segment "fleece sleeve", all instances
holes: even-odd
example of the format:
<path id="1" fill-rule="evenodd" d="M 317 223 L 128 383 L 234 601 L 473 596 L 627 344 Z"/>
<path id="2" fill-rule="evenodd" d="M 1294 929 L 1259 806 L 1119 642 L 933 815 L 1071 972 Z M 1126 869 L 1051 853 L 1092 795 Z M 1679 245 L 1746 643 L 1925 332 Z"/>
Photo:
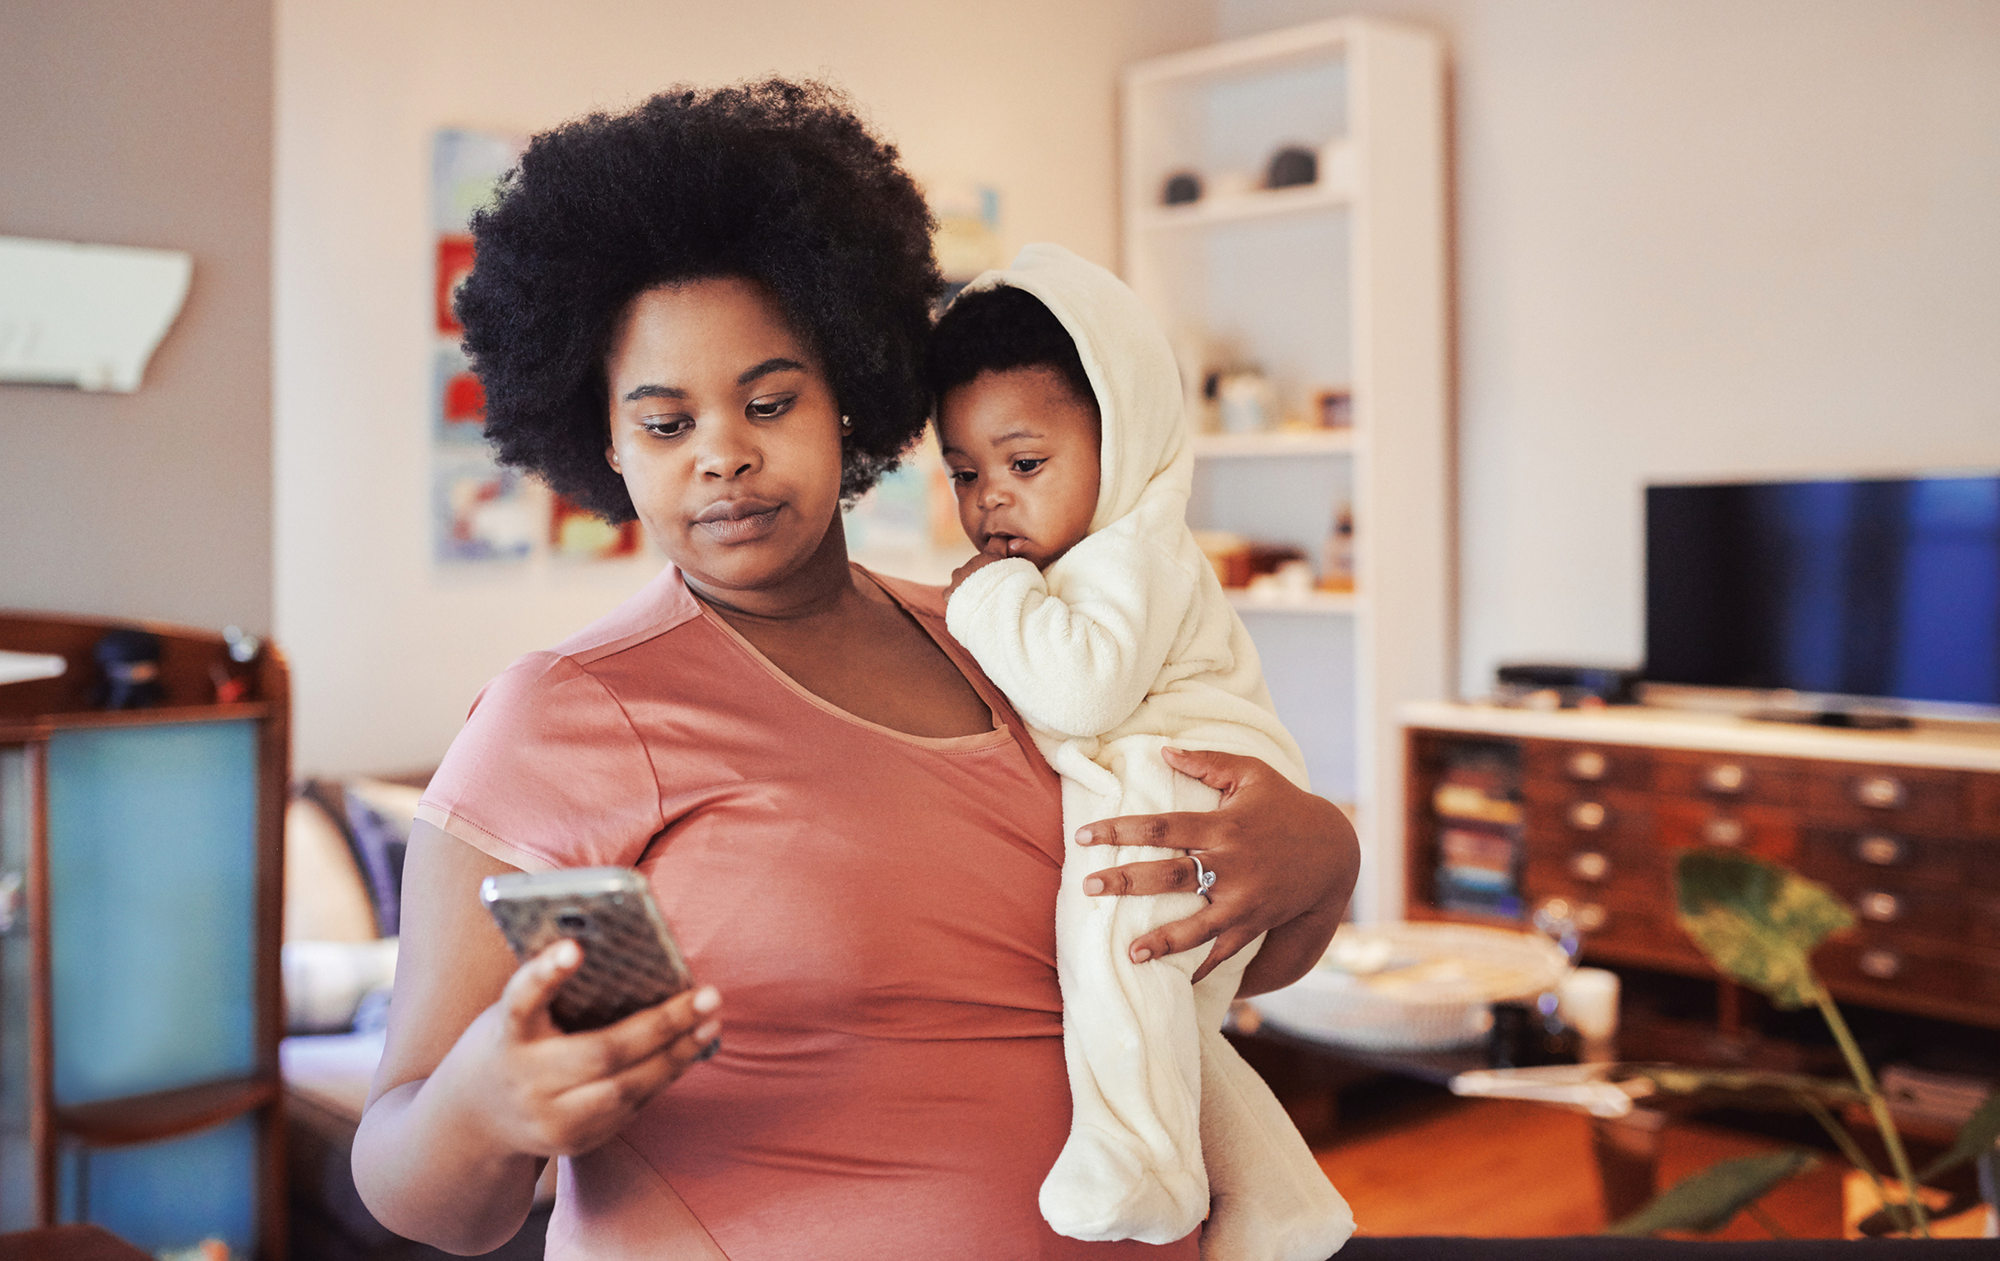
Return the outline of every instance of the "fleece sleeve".
<path id="1" fill-rule="evenodd" d="M 1195 590 L 1195 578 L 1170 552 L 1121 528 L 1122 521 L 1081 541 L 1045 574 L 1019 557 L 991 564 L 965 580 L 947 603 L 947 627 L 1031 725 L 1069 737 L 1094 737 L 1126 720 L 1147 696 L 1166 663 Z"/>

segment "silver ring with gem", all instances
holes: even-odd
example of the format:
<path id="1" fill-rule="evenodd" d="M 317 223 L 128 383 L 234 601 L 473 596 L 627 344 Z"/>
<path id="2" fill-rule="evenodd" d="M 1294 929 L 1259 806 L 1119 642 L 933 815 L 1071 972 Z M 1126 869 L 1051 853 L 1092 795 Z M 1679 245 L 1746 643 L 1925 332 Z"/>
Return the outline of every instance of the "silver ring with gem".
<path id="1" fill-rule="evenodd" d="M 1187 855 L 1194 863 L 1196 868 L 1196 885 L 1195 892 L 1207 900 L 1210 892 L 1216 881 L 1216 873 L 1205 868 L 1197 855 L 1191 853 Z"/>

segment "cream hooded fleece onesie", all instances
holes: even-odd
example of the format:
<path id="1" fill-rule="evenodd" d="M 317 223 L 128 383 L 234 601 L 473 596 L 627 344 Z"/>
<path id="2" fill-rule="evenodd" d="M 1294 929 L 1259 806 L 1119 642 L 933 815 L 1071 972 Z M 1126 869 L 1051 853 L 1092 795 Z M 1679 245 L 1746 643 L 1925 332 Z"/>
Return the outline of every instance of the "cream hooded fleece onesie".
<path id="1" fill-rule="evenodd" d="M 1040 298 L 1074 338 L 1101 412 L 1100 487 L 1089 534 L 1043 572 L 1021 557 L 1000 560 L 969 576 L 948 600 L 947 626 L 1018 709 L 1061 781 L 1066 853 L 1057 905 L 1057 955 L 1074 1115 L 1070 1138 L 1040 1191 L 1041 1212 L 1059 1233 L 1078 1239 L 1168 1242 L 1185 1237 L 1207 1215 L 1202 1250 L 1207 1261 L 1321 1261 L 1352 1234 L 1351 1214 L 1268 1089 L 1219 1033 L 1230 1001 L 1260 939 L 1190 987 L 1204 949 L 1134 966 L 1127 951 L 1136 936 L 1199 910 L 1195 894 L 1122 898 L 1086 897 L 1082 880 L 1112 865 L 1179 856 L 1155 847 L 1078 847 L 1073 836 L 1086 823 L 1121 815 L 1214 809 L 1217 792 L 1165 766 L 1164 746 L 1254 755 L 1304 787 L 1301 752 L 1275 716 L 1254 647 L 1184 521 L 1193 464 L 1184 429 L 1180 378 L 1166 340 L 1134 294 L 1111 273 L 1054 245 L 1026 246 L 1010 269 L 984 273 L 969 288 L 1015 287 Z"/>

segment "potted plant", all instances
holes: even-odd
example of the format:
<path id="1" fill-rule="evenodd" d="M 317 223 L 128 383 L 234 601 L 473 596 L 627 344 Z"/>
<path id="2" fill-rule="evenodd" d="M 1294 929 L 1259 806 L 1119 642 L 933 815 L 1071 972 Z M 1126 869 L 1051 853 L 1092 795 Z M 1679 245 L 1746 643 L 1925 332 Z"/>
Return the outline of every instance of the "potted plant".
<path id="1" fill-rule="evenodd" d="M 1853 914 L 1832 891 L 1782 866 L 1731 852 L 1691 851 L 1680 856 L 1675 871 L 1679 922 L 1721 974 L 1762 993 L 1778 1008 L 1817 1007 L 1847 1064 L 1850 1082 L 1787 1074 L 1666 1068 L 1639 1068 L 1657 1093 L 1711 1097 L 1762 1106 L 1793 1106 L 1816 1119 L 1846 1159 L 1871 1179 L 1884 1209 L 1863 1228 L 1905 1236 L 1930 1237 L 1930 1219 L 1918 1192 L 1923 1185 L 1968 1163 L 1979 1162 L 1982 1193 L 1990 1206 L 1995 1202 L 1995 1143 L 2000 1137 L 2000 1092 L 1992 1093 L 1965 1123 L 1948 1151 L 1919 1171 L 1912 1168 L 1886 1098 L 1832 997 L 1811 967 L 1810 954 L 1829 935 L 1853 925 Z M 1755 1202 L 1772 1188 L 1819 1162 L 1811 1152 L 1795 1149 L 1723 1162 L 1677 1183 L 1632 1215 L 1607 1228 L 1606 1234 L 1642 1235 L 1664 1230 L 1717 1231 L 1745 1209 L 1763 1219 Z M 1898 1186 L 1892 1188 L 1836 1115 L 1836 1109 L 1855 1103 L 1864 1105 L 1880 1132 Z"/>

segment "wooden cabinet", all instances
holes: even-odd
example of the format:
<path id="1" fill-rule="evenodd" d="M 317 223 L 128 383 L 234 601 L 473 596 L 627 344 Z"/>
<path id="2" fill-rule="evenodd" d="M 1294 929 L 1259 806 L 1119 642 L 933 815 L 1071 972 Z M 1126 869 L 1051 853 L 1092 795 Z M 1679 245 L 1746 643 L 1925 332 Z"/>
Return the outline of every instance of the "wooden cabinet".
<path id="1" fill-rule="evenodd" d="M 0 687 L 0 888 L 13 887 L 0 940 L 0 1231 L 63 1222 L 94 1222 L 149 1250 L 189 1246 L 208 1235 L 224 1239 L 234 1255 L 282 1259 L 285 1241 L 278 1047 L 283 1021 L 279 968 L 283 823 L 288 779 L 288 680 L 283 660 L 268 646 L 248 661 L 233 659 L 221 636 L 160 626 L 162 705 L 110 713 L 91 709 L 92 647 L 112 624 L 83 619 L 0 614 L 0 647 L 61 655 L 69 665 L 63 677 Z"/>
<path id="2" fill-rule="evenodd" d="M 2000 735 L 1975 730 L 1905 734 L 1797 730 L 1712 717 L 1643 711 L 1547 714 L 1472 706 L 1422 705 L 1407 709 L 1410 916 L 1522 921 L 1555 898 L 1567 903 L 1591 960 L 1709 976 L 1710 968 L 1676 923 L 1671 871 L 1676 853 L 1696 847 L 1734 850 L 1785 864 L 1834 890 L 1853 907 L 1857 926 L 1824 944 L 1814 962 L 1834 995 L 1845 1001 L 2000 1028 L 2000 754 Z M 1483 914 L 1456 895 L 1464 880 L 1443 837 L 1461 826 L 1463 767 L 1477 765 L 1487 798 L 1518 804 L 1521 821 L 1511 870 L 1512 898 Z M 1490 780 L 1494 765 L 1517 767 L 1512 779 Z"/>

